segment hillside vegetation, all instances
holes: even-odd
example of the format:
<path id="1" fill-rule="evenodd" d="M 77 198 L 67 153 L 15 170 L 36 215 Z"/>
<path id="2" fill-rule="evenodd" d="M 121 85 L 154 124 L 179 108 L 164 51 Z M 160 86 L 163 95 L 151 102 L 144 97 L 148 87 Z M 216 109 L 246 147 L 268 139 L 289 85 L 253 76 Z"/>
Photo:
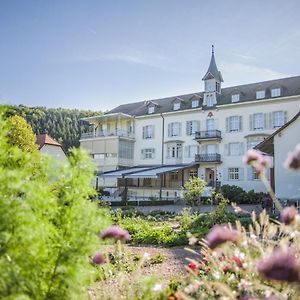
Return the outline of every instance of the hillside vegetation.
<path id="1" fill-rule="evenodd" d="M 65 150 L 67 150 L 72 147 L 79 147 L 79 141 L 81 132 L 88 129 L 88 126 L 86 122 L 80 121 L 81 118 L 96 115 L 102 114 L 102 111 L 81 110 L 73 109 L 53 108 L 37 107 L 28 107 L 21 105 L 17 106 L 8 106 L 7 116 L 18 115 L 24 117 L 32 127 L 35 134 L 47 133 L 61 143 Z"/>

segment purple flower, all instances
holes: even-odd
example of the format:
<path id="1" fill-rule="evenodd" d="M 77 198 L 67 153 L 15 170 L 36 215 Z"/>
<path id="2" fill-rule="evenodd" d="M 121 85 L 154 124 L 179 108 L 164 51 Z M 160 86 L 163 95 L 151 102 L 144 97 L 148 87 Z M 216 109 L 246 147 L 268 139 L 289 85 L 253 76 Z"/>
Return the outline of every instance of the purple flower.
<path id="1" fill-rule="evenodd" d="M 97 265 L 104 264 L 106 261 L 105 257 L 102 253 L 98 252 L 97 252 L 93 255 L 92 260 L 92 262 Z"/>
<path id="2" fill-rule="evenodd" d="M 288 169 L 297 170 L 299 170 L 300 168 L 300 144 L 299 144 L 295 147 L 294 151 L 289 153 L 287 158 L 286 159 L 284 163 L 284 167 Z"/>
<path id="3" fill-rule="evenodd" d="M 281 220 L 285 225 L 289 225 L 290 224 L 294 221 L 296 216 L 297 216 L 298 212 L 298 211 L 295 206 L 290 206 L 285 208 L 284 208 L 281 213 Z"/>
<path id="4" fill-rule="evenodd" d="M 249 149 L 246 154 L 243 158 L 243 162 L 246 164 L 254 166 L 253 167 L 260 176 L 263 172 L 264 172 L 265 168 L 269 166 L 270 162 L 270 161 L 269 157 L 266 156 L 260 151 L 252 149 Z"/>
<path id="5" fill-rule="evenodd" d="M 106 229 L 102 232 L 100 236 L 102 239 L 106 239 L 111 238 L 117 240 L 121 240 L 126 241 L 131 239 L 130 235 L 127 230 L 125 230 L 115 225 L 112 226 Z"/>
<path id="6" fill-rule="evenodd" d="M 216 248 L 218 246 L 223 243 L 228 241 L 235 242 L 236 242 L 239 237 L 239 232 L 235 230 L 233 230 L 227 227 L 228 226 L 215 225 L 210 231 L 206 237 L 205 239 L 206 241 L 208 246 L 212 249 Z"/>
<path id="7" fill-rule="evenodd" d="M 257 267 L 259 273 L 268 279 L 273 280 L 285 281 L 290 282 L 299 282 L 299 267 L 297 263 L 295 250 L 291 248 L 285 250 L 281 248 L 276 248 L 270 256 L 264 259 L 259 262 Z"/>

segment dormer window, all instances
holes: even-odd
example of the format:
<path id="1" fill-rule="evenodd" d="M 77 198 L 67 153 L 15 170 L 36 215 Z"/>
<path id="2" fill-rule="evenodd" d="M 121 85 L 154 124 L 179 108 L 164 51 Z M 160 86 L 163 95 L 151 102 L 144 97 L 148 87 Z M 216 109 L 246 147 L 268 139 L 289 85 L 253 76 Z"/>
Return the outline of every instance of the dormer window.
<path id="1" fill-rule="evenodd" d="M 207 96 L 206 101 L 207 108 L 208 107 L 212 107 L 214 104 L 213 97 L 214 96 L 211 95 Z"/>
<path id="2" fill-rule="evenodd" d="M 174 102 L 173 105 L 173 110 L 175 110 L 175 111 L 180 109 L 180 102 Z"/>
<path id="3" fill-rule="evenodd" d="M 152 105 L 148 107 L 148 114 L 153 114 L 155 111 L 155 107 L 156 106 Z"/>
<path id="4" fill-rule="evenodd" d="M 233 94 L 231 97 L 231 102 L 235 103 L 233 102 L 239 102 L 240 100 L 240 94 Z"/>
<path id="5" fill-rule="evenodd" d="M 220 93 L 220 83 L 218 82 L 216 82 L 216 92 Z"/>
<path id="6" fill-rule="evenodd" d="M 199 100 L 192 100 L 192 108 L 195 108 L 199 106 Z"/>
<path id="7" fill-rule="evenodd" d="M 259 90 L 261 91 L 257 91 L 256 94 L 256 99 L 261 99 L 265 98 L 265 90 Z"/>
<path id="8" fill-rule="evenodd" d="M 272 89 L 271 90 L 271 97 L 280 97 L 281 95 L 281 89 L 279 88 L 274 88 Z"/>

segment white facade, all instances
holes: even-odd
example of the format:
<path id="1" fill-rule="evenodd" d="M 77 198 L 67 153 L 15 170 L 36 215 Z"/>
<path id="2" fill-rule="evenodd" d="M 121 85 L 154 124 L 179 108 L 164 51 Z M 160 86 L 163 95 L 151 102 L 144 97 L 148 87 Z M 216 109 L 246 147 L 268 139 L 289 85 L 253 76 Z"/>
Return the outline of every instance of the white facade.
<path id="1" fill-rule="evenodd" d="M 41 153 L 46 154 L 52 157 L 56 161 L 67 161 L 67 157 L 63 150 L 62 150 L 61 146 L 48 144 L 44 144 L 40 150 Z"/>
<path id="2" fill-rule="evenodd" d="M 276 196 L 280 199 L 291 199 L 300 200 L 300 172 L 293 171 L 291 170 L 287 170 L 283 165 L 288 153 L 292 151 L 299 142 L 300 144 L 300 116 L 297 119 L 277 134 L 274 137 L 274 162 L 275 184 L 275 190 Z"/>
<path id="3" fill-rule="evenodd" d="M 217 69 L 213 54 L 210 65 L 204 79 L 204 92 L 165 99 L 161 99 L 122 106 L 105 115 L 85 119 L 93 125 L 93 129 L 90 135 L 82 135 L 81 146 L 89 151 L 94 158 L 100 172 L 135 166 L 148 166 L 194 164 L 182 171 L 181 178 L 176 179 L 177 190 L 175 196 L 179 193 L 182 183 L 198 169 L 198 176 L 210 183 L 237 185 L 247 191 L 252 189 L 258 192 L 265 192 L 265 188 L 252 169 L 242 164 L 242 157 L 247 150 L 252 148 L 287 122 L 300 110 L 300 91 L 289 91 L 290 86 L 299 86 L 300 76 L 295 84 L 294 79 L 282 79 L 277 82 L 267 82 L 231 88 L 221 89 L 222 75 Z M 143 196 L 157 196 L 159 189 L 161 197 L 161 188 L 156 181 L 143 190 Z M 118 184 L 110 179 L 99 184 L 105 186 Z M 165 176 L 169 183 L 168 187 L 172 187 L 172 175 L 169 179 L 170 174 Z M 121 145 L 120 140 L 126 140 L 127 144 Z M 139 196 L 138 189 L 132 193 Z M 147 180 L 141 178 L 140 184 Z M 105 130 L 111 133 L 102 134 Z M 290 141 L 285 143 L 290 146 Z"/>

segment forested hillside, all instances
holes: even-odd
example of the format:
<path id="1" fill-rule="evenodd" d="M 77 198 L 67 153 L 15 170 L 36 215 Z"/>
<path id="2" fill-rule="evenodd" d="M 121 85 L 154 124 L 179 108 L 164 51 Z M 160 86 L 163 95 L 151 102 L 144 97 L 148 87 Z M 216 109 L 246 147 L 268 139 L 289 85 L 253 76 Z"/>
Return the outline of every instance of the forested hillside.
<path id="1" fill-rule="evenodd" d="M 68 109 L 59 108 L 31 107 L 20 105 L 18 106 L 9 106 L 7 114 L 8 116 L 15 115 L 19 115 L 25 118 L 32 127 L 35 134 L 46 133 L 48 134 L 62 144 L 65 150 L 67 150 L 71 147 L 79 147 L 79 141 L 81 132 L 88 129 L 87 123 L 80 121 L 80 118 L 89 116 L 103 114 L 99 111 Z"/>

